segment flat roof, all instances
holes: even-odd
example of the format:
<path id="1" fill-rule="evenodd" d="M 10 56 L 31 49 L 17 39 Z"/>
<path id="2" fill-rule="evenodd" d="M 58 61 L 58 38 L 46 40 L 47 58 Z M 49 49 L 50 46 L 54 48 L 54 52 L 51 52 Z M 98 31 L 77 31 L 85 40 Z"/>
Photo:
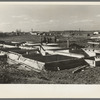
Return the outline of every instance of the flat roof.
<path id="1" fill-rule="evenodd" d="M 59 49 L 48 49 L 45 51 L 57 51 L 66 50 L 70 50 L 67 48 L 61 48 Z"/>
<path id="2" fill-rule="evenodd" d="M 95 60 L 95 58 L 93 57 L 88 57 L 84 59 Z"/>
<path id="3" fill-rule="evenodd" d="M 77 59 L 77 58 L 65 56 L 59 55 L 54 55 L 46 56 L 38 55 L 34 55 L 30 54 L 32 55 L 23 55 L 23 57 L 24 57 L 35 60 L 42 62 L 48 63 L 49 62 L 59 61 L 66 60 L 66 61 L 69 60 Z"/>
<path id="4" fill-rule="evenodd" d="M 39 49 L 29 50 L 17 48 L 0 48 L 0 50 L 7 52 L 9 52 L 9 51 L 21 54 L 23 54 L 27 52 L 33 51 L 33 52 L 38 50 Z"/>

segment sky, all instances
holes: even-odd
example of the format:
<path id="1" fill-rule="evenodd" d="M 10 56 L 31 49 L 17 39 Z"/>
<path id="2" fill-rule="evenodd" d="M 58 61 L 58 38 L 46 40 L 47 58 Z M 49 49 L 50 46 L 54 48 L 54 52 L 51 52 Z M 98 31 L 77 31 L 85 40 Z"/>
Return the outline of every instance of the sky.
<path id="1" fill-rule="evenodd" d="M 0 31 L 1 31 L 5 32 L 16 31 L 16 29 L 21 29 L 21 31 L 31 31 L 32 28 L 33 30 L 34 31 L 54 31 L 71 30 L 100 30 L 100 5 L 65 5 L 12 5 L 14 4 L 9 5 L 5 4 L 7 5 L 0 5 Z"/>

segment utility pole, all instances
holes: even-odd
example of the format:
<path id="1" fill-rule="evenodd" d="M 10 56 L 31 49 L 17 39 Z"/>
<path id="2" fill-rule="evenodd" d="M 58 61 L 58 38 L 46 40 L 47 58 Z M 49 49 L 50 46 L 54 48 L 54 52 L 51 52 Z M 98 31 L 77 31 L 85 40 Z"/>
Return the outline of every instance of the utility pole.
<path id="1" fill-rule="evenodd" d="M 41 41 L 41 46 L 42 44 L 42 35 L 40 35 Z"/>
<path id="2" fill-rule="evenodd" d="M 67 39 L 67 48 L 69 48 L 69 36 Z"/>

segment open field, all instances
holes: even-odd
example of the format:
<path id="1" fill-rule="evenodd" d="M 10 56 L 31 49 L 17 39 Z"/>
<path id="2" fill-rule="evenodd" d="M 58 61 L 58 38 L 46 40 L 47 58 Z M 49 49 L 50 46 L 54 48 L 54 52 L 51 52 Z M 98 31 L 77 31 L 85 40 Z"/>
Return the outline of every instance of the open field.
<path id="1" fill-rule="evenodd" d="M 12 41 L 16 42 L 20 42 L 33 41 L 35 43 L 40 43 L 41 41 L 41 36 L 37 35 L 33 35 L 27 34 L 25 35 L 16 36 L 12 36 L 0 37 L 1 42 L 2 41 L 11 42 Z M 75 43 L 81 46 L 85 46 L 87 42 L 87 39 L 85 38 L 79 38 L 75 37 L 77 38 L 73 37 L 75 38 L 71 37 L 69 39 L 70 44 Z M 61 37 L 63 36 L 57 38 L 60 40 L 58 43 L 61 47 L 66 47 L 67 45 L 67 38 L 65 37 Z"/>
<path id="2" fill-rule="evenodd" d="M 0 37 L 0 40 L 8 42 L 12 41 L 21 42 L 30 41 L 34 41 L 34 43 L 40 42 L 41 38 L 40 40 L 41 37 L 39 36 L 35 36 L 28 34 L 28 35 L 14 36 L 12 36 Z"/>

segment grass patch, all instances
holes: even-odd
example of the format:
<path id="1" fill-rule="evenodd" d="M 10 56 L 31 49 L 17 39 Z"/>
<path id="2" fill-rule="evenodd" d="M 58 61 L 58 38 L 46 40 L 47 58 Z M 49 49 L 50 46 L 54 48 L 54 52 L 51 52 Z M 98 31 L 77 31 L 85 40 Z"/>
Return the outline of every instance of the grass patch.
<path id="1" fill-rule="evenodd" d="M 16 69 L 16 67 L 15 66 L 11 66 L 6 63 L 2 63 L 0 60 L 0 83 L 3 84 L 99 84 L 100 82 L 100 67 L 97 67 L 85 70 L 86 71 L 82 71 L 78 73 L 73 74 L 72 71 L 73 69 L 57 71 L 49 71 L 45 73 L 38 73 L 33 71 L 29 71 Z"/>
<path id="2" fill-rule="evenodd" d="M 0 37 L 0 40 L 8 42 L 12 41 L 21 42 L 30 41 L 34 41 L 34 43 L 40 42 L 41 39 L 40 38 L 42 37 L 33 35 L 28 34 L 28 35 L 14 36 L 2 37 L 4 38 Z"/>

